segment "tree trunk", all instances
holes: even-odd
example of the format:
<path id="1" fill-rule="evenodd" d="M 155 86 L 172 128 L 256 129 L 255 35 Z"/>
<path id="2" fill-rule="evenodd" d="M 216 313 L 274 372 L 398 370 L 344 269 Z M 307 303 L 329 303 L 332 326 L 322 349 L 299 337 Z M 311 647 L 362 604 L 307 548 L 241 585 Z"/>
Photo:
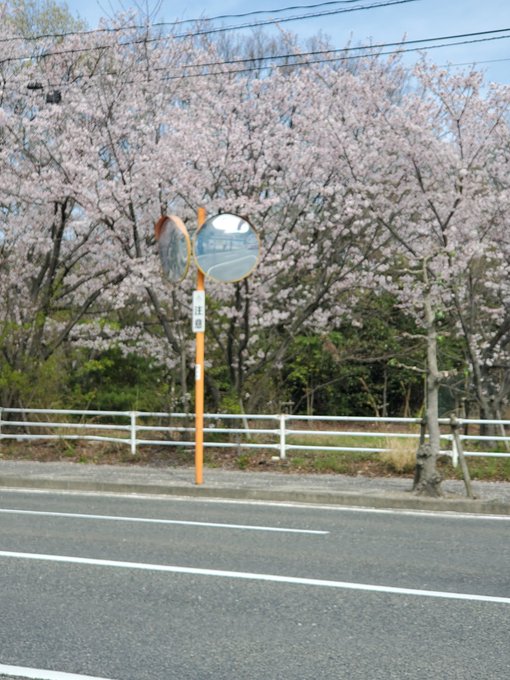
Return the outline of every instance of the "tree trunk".
<path id="1" fill-rule="evenodd" d="M 437 470 L 436 464 L 440 449 L 439 404 L 439 393 L 440 375 L 437 362 L 437 335 L 435 323 L 435 318 L 428 290 L 425 294 L 425 313 L 427 332 L 427 379 L 426 383 L 427 401 L 427 406 L 426 410 L 429 435 L 428 443 L 420 445 L 418 449 L 414 484 L 413 489 L 417 494 L 435 497 L 442 495 L 441 484 L 441 476 Z"/>
<path id="2" fill-rule="evenodd" d="M 419 446 L 417 454 L 415 481 L 413 490 L 418 495 L 422 495 L 432 497 L 441 497 L 442 493 L 440 485 L 441 481 L 441 477 L 436 468 L 436 457 L 430 445 L 426 443 Z"/>

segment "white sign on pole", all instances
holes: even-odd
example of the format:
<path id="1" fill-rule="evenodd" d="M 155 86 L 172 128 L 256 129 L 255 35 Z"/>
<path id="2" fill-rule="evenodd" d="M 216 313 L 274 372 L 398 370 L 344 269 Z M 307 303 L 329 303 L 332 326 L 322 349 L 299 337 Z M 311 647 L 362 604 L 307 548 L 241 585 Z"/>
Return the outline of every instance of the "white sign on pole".
<path id="1" fill-rule="evenodd" d="M 205 331 L 205 291 L 193 291 L 192 310 L 192 329 L 194 333 Z"/>

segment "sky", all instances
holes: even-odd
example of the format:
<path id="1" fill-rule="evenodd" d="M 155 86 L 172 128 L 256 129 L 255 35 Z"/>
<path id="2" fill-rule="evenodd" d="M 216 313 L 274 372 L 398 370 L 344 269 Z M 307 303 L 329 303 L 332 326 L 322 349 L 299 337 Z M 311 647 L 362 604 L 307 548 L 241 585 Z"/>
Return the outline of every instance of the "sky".
<path id="1" fill-rule="evenodd" d="M 342 49 L 348 42 L 352 45 L 399 42 L 403 39 L 414 40 L 445 37 L 478 32 L 507 30 L 498 34 L 498 39 L 427 50 L 428 57 L 434 63 L 456 69 L 475 65 L 484 71 L 487 81 L 510 84 L 510 0 L 401 0 L 396 4 L 281 23 L 283 29 L 296 33 L 303 41 L 320 32 L 328 37 L 333 47 Z M 236 24 L 271 18 L 317 13 L 394 2 L 399 0 L 348 0 L 334 4 L 321 0 L 222 0 L 211 2 L 198 0 L 67 0 L 67 5 L 73 14 L 78 14 L 92 27 L 97 26 L 99 20 L 131 7 L 160 9 L 154 16 L 153 21 L 169 21 L 243 13 L 255 10 L 274 10 L 293 7 L 289 12 L 225 20 L 225 24 Z M 405 57 L 405 63 L 410 65 L 419 58 L 419 52 L 409 52 Z M 463 37 L 459 41 L 473 40 L 493 36 Z"/>

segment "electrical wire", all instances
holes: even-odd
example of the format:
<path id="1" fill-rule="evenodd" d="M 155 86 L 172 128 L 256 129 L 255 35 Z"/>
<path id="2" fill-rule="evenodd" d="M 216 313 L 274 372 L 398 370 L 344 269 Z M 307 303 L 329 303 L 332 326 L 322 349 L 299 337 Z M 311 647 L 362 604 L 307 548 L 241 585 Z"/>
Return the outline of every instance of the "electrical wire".
<path id="1" fill-rule="evenodd" d="M 490 41 L 500 39 L 510 38 L 510 28 L 494 30 L 426 38 L 384 43 L 376 43 L 367 45 L 293 53 L 262 56 L 193 64 L 187 64 L 184 68 L 198 68 L 249 63 L 255 61 L 260 62 L 272 60 L 278 60 L 339 54 L 369 50 L 385 49 L 391 47 L 402 46 L 402 48 L 385 54 L 398 53 L 402 51 L 415 51 L 423 48 L 407 49 L 407 46 L 417 45 L 448 40 L 471 39 L 458 42 L 448 42 L 441 45 L 430 45 L 429 48 L 436 48 Z M 336 57 L 331 57 L 324 61 L 334 61 Z M 509 33 L 509 35 L 493 35 L 501 33 Z M 470 40 L 479 37 L 479 40 Z M 483 38 L 480 36 L 488 36 Z M 351 58 L 358 58 L 357 56 Z"/>
<path id="2" fill-rule="evenodd" d="M 278 24 L 339 14 L 390 6 L 406 4 L 413 2 L 422 1 L 420 0 L 385 0 L 364 6 L 358 5 L 347 8 L 306 14 L 267 20 L 235 26 L 218 27 L 196 32 L 192 36 L 197 36 L 206 35 L 233 30 L 239 30 L 247 28 L 254 28 L 274 24 Z M 191 34 L 181 34 L 173 37 L 180 38 L 189 37 Z"/>
<path id="3" fill-rule="evenodd" d="M 180 25 L 189 23 L 196 24 L 206 21 L 211 22 L 229 19 L 246 18 L 244 17 L 268 14 L 274 15 L 290 11 L 306 9 L 316 9 L 320 7 L 358 3 L 363 0 L 329 0 L 331 1 L 311 4 L 309 5 L 297 5 L 266 10 L 255 10 L 248 12 L 233 14 L 226 14 L 209 17 L 204 17 L 188 19 L 177 19 L 171 22 L 166 21 L 150 23 L 151 28 L 161 28 L 170 26 L 174 27 Z M 51 38 L 60 38 L 72 36 L 87 35 L 98 33 L 113 33 L 122 32 L 126 30 L 142 30 L 147 28 L 147 26 L 141 25 L 125 25 L 127 26 L 104 27 L 78 31 L 67 31 L 41 34 L 30 36 L 18 36 L 7 38 L 1 38 L 0 43 L 19 40 L 30 41 L 34 41 Z"/>
<path id="4" fill-rule="evenodd" d="M 428 45 L 429 49 L 484 42 L 510 37 L 493 34 L 506 32 L 510 29 L 500 29 L 492 31 L 487 31 L 396 42 L 318 51 L 255 57 L 257 62 L 261 62 L 312 57 L 311 60 L 282 64 L 274 63 L 268 64 L 265 68 L 280 68 L 292 66 L 301 66 L 378 56 L 383 56 L 417 51 L 422 48 L 412 48 L 407 46 L 486 35 L 493 37 L 465 40 L 458 42 L 449 42 L 439 45 Z M 131 45 L 170 38 L 193 37 L 214 32 L 236 30 L 285 21 L 294 21 L 332 14 L 375 8 L 422 0 L 399 0 L 379 2 L 368 5 L 357 5 L 364 0 L 330 0 L 325 2 L 291 6 L 232 14 L 225 14 L 197 19 L 181 19 L 170 22 L 157 22 L 150 25 L 151 28 L 175 27 L 184 24 L 212 23 L 219 20 L 238 19 L 253 16 L 282 14 L 291 11 L 314 9 L 342 5 L 356 5 L 349 8 L 269 20 L 252 24 L 246 24 L 209 29 L 178 35 L 163 36 L 119 43 L 123 45 Z M 52 38 L 60 38 L 101 33 L 113 33 L 147 29 L 147 26 L 129 25 L 114 27 L 105 27 L 88 30 L 40 34 L 35 36 L 0 38 L 0 43 L 22 40 L 26 42 Z M 243 69 L 201 73 L 187 73 L 177 76 L 167 76 L 172 79 L 247 73 L 260 70 L 260 65 Z M 253 62 L 254 57 L 197 64 L 189 64 L 182 67 L 184 69 L 242 65 Z M 112 45 L 97 45 L 91 47 L 46 53 L 41 56 L 48 56 L 84 52 L 108 48 Z M 445 68 L 475 65 L 510 61 L 510 57 L 508 58 L 444 64 Z M 389 51 L 366 54 L 346 55 L 347 51 L 382 50 L 398 45 L 398 49 Z M 0 64 L 10 61 L 33 59 L 34 55 L 1 59 Z M 342 54 L 338 57 L 333 56 L 323 59 L 312 58 L 317 56 Z M 154 71 L 168 71 L 162 68 L 153 68 Z"/>
<path id="5" fill-rule="evenodd" d="M 423 47 L 413 47 L 408 49 L 398 49 L 387 51 L 382 51 L 363 54 L 350 55 L 333 57 L 329 59 L 316 59 L 303 61 L 299 61 L 285 64 L 269 64 L 264 68 L 273 69 L 289 68 L 299 66 L 311 66 L 315 65 L 370 58 L 422 51 Z M 187 74 L 163 77 L 162 80 L 170 80 L 227 75 L 236 75 L 253 72 L 261 70 L 259 66 L 241 69 L 232 69 L 224 71 L 219 71 L 203 73 Z M 454 46 L 479 43 L 494 40 L 509 39 L 510 35 L 470 40 L 459 42 L 446 43 L 439 45 L 429 45 L 427 49 L 437 49 Z M 368 47 L 363 48 L 351 48 L 354 49 L 376 49 L 378 46 Z M 306 56 L 306 52 L 301 55 L 293 55 L 296 57 Z"/>
<path id="6" fill-rule="evenodd" d="M 423 47 L 418 46 L 406 48 L 406 43 L 384 43 L 347 48 L 340 50 L 326 51 L 326 54 L 336 54 L 342 51 L 342 55 L 323 59 L 307 58 L 321 55 L 323 51 L 297 53 L 285 55 L 276 55 L 272 57 L 261 57 L 260 60 L 291 58 L 301 60 L 288 63 L 270 63 L 265 66 L 254 66 L 243 68 L 234 68 L 196 73 L 186 73 L 187 69 L 200 67 L 207 68 L 223 66 L 234 66 L 253 61 L 253 59 L 247 59 L 184 65 L 180 66 L 182 73 L 174 75 L 168 74 L 168 67 L 154 67 L 152 72 L 163 72 L 167 73 L 159 80 L 163 81 L 182 80 L 194 78 L 203 78 L 234 75 L 242 75 L 265 70 L 269 72 L 274 69 L 278 69 L 311 66 L 357 60 L 376 58 L 383 56 L 400 55 L 408 53 L 422 51 Z M 458 42 L 447 42 L 436 45 L 428 45 L 427 49 L 434 49 L 506 39 L 510 38 L 510 33 L 508 35 L 480 38 Z M 118 74 L 114 71 L 109 71 L 86 76 L 88 80 L 92 78 Z M 428 38 L 421 41 L 409 41 L 414 44 L 422 42 L 429 42 L 433 40 L 441 40 L 445 38 Z M 47 88 L 62 88 L 62 83 L 47 83 Z M 463 64 L 452 64 L 448 66 L 473 66 L 477 63 L 485 62 L 471 62 Z M 134 84 L 139 84 L 134 80 L 124 81 L 123 85 Z M 473 34 L 460 34 L 461 36 L 478 35 L 484 35 L 487 31 Z M 357 51 L 370 50 L 372 51 L 359 54 L 352 54 L 353 51 Z M 398 45 L 397 49 L 387 50 L 385 48 Z M 41 84 L 36 88 L 29 89 L 43 89 Z M 4 85 L 3 90 L 12 89 Z M 506 61 L 502 60 L 490 60 L 488 61 Z M 19 88 L 16 88 L 15 92 L 19 92 Z M 131 74 L 136 73 L 132 69 Z M 148 73 L 144 69 L 143 74 Z M 499 29 L 509 31 L 510 29 Z"/>
<path id="7" fill-rule="evenodd" d="M 273 15 L 293 11 L 308 9 L 317 9 L 321 7 L 341 5 L 349 5 L 362 2 L 364 0 L 330 0 L 327 2 L 323 2 L 306 5 L 297 5 L 280 8 L 265 10 L 255 10 L 248 12 L 233 14 L 227 14 L 191 19 L 177 19 L 171 22 L 164 21 L 150 24 L 151 28 L 173 27 L 187 23 L 198 24 L 205 22 L 210 23 L 217 21 L 228 19 L 235 19 L 267 14 Z M 128 26 L 105 27 L 79 31 L 72 31 L 40 34 L 31 36 L 17 36 L 6 38 L 0 38 L 0 43 L 10 42 L 18 40 L 29 41 L 34 41 L 51 38 L 61 38 L 73 36 L 89 35 L 97 33 L 113 33 L 122 32 L 126 30 L 142 30 L 147 29 L 147 26 L 137 25 L 126 25 Z M 228 27 L 223 30 L 233 30 L 237 27 Z M 421 0 L 404 0 L 407 2 L 423 1 Z M 273 21 L 276 23 L 282 19 Z M 348 11 L 355 11 L 355 8 Z M 286 19 L 289 20 L 298 20 L 296 19 Z"/>
<path id="8" fill-rule="evenodd" d="M 404 4 L 421 0 L 385 0 L 381 2 L 364 5 L 304 15 L 272 19 L 261 22 L 243 24 L 235 26 L 219 27 L 201 30 L 195 32 L 172 35 L 138 38 L 134 40 L 129 40 L 119 43 L 118 46 L 126 46 L 140 44 L 147 44 L 169 39 L 192 38 L 223 32 L 251 28 L 292 21 L 321 17 L 326 15 L 339 14 L 350 12 Z M 111 49 L 118 45 L 102 44 L 81 48 L 72 48 L 45 52 L 44 54 L 9 57 L 0 60 L 0 64 L 22 61 L 38 58 L 82 53 L 100 50 Z"/>
<path id="9" fill-rule="evenodd" d="M 374 54 L 374 50 L 386 50 L 394 46 L 398 49 L 376 53 L 387 55 L 418 51 L 425 49 L 439 49 L 444 47 L 459 46 L 510 38 L 510 28 L 450 35 L 394 42 L 381 43 L 332 49 L 288 53 L 277 55 L 263 55 L 256 57 L 206 62 L 182 65 L 182 69 L 203 68 L 243 65 L 255 61 L 260 62 L 310 58 L 328 55 L 324 60 L 314 59 L 310 61 L 293 62 L 289 65 L 303 65 L 311 63 L 324 63 L 340 60 L 361 58 L 358 53 L 352 56 L 348 53 L 356 53 L 369 50 Z M 251 71 L 260 70 L 260 65 L 246 70 Z M 154 71 L 168 70 L 167 68 L 155 67 Z M 193 77 L 195 74 L 188 74 L 183 77 Z M 342 55 L 338 57 L 330 56 L 338 54 Z M 274 63 L 268 66 L 280 66 Z M 232 74 L 240 71 L 232 70 Z M 204 76 L 209 74 L 196 74 Z M 440 42 L 441 44 L 430 44 Z"/>
<path id="10" fill-rule="evenodd" d="M 478 60 L 469 62 L 455 63 L 450 63 L 439 65 L 442 68 L 447 68 L 465 66 L 472 66 L 476 65 L 494 63 L 505 62 L 510 61 L 510 57 L 506 57 L 508 58 L 504 58 L 485 60 Z"/>

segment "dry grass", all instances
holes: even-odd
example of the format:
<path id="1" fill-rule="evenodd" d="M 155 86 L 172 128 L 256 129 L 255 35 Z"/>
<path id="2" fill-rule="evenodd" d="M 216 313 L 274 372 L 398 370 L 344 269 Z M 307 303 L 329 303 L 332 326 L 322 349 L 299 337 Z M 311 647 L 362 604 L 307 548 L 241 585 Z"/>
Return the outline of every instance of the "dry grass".
<path id="1" fill-rule="evenodd" d="M 398 474 L 410 473 L 415 469 L 416 461 L 416 444 L 411 440 L 400 438 L 387 438 L 385 448 L 387 448 L 388 452 L 380 454 L 382 462 L 386 464 L 391 470 Z"/>
<path id="2" fill-rule="evenodd" d="M 387 453 L 337 452 L 314 450 L 297 450 L 289 451 L 285 460 L 273 460 L 274 450 L 240 451 L 236 449 L 206 448 L 204 455 L 204 464 L 209 467 L 239 470 L 271 470 L 288 473 L 324 473 L 375 476 L 399 476 L 412 477 L 415 469 L 415 459 L 418 440 L 394 437 L 381 432 L 381 439 L 371 439 L 369 445 L 387 449 Z M 0 444 L 0 460 L 64 461 L 88 464 L 141 465 L 171 467 L 192 467 L 194 463 L 193 447 L 175 446 L 139 446 L 136 455 L 131 455 L 129 442 L 123 443 L 59 439 L 54 441 L 29 441 L 3 440 Z M 467 461 L 472 480 L 510 481 L 510 458 L 480 458 L 468 457 Z M 454 468 L 449 457 L 443 456 L 438 461 L 438 467 L 444 479 L 461 479 L 460 467 Z M 324 444 L 324 437 L 313 444 Z M 360 445 L 360 437 L 353 444 Z"/>

